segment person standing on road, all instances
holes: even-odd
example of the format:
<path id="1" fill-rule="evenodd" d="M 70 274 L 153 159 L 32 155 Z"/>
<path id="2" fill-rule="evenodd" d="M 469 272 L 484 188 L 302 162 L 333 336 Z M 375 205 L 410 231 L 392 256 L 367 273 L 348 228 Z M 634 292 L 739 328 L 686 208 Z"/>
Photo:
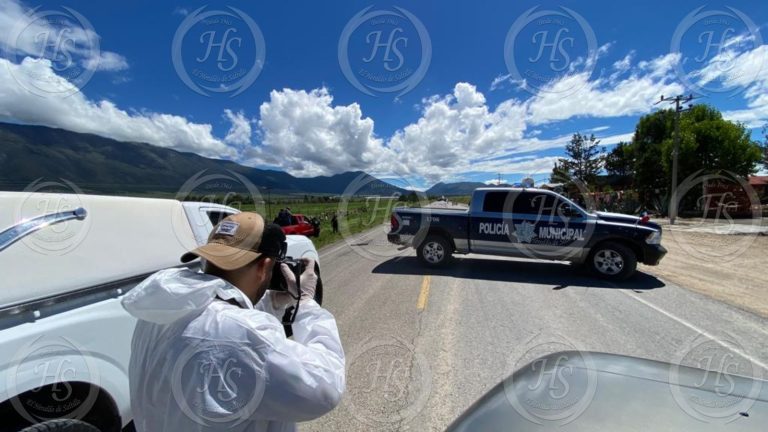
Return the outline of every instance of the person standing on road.
<path id="1" fill-rule="evenodd" d="M 289 217 L 285 208 L 281 208 L 275 221 L 278 225 L 282 226 L 286 226 L 290 225 L 290 217 Z"/>
<path id="2" fill-rule="evenodd" d="M 345 390 L 345 358 L 334 317 L 313 300 L 318 279 L 312 260 L 304 260 L 306 270 L 299 276 L 300 284 L 288 266 L 281 263 L 275 271 L 283 272 L 289 292 L 267 291 L 275 264 L 284 257 L 286 249 L 285 236 L 279 226 L 265 223 L 260 214 L 244 212 L 226 217 L 214 228 L 206 244 L 181 256 L 182 263 L 199 257 L 204 259 L 204 272 L 194 272 L 186 268 L 172 268 L 155 273 L 128 293 L 122 300 L 123 307 L 139 320 L 133 337 L 129 370 L 131 403 L 137 431 L 291 431 L 297 429 L 295 423 L 319 417 L 334 409 Z M 287 339 L 280 319 L 289 305 L 296 304 L 293 295 L 300 299 L 300 306 L 292 326 L 294 340 Z"/>

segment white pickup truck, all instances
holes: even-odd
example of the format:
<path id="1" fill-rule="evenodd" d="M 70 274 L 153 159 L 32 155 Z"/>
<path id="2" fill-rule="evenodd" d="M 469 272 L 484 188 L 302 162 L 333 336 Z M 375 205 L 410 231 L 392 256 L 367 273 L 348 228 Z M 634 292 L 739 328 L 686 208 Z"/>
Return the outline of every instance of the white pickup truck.
<path id="1" fill-rule="evenodd" d="M 0 192 L 0 429 L 4 431 L 109 431 L 132 430 L 128 375 L 131 340 L 136 320 L 121 308 L 120 298 L 151 273 L 161 269 L 180 265 L 179 256 L 205 242 L 211 229 L 220 219 L 239 210 L 216 204 L 159 199 L 83 195 Z M 288 236 L 288 256 L 313 258 L 319 264 L 319 257 L 311 241 L 303 236 Z M 198 261 L 187 266 L 200 266 Z"/>

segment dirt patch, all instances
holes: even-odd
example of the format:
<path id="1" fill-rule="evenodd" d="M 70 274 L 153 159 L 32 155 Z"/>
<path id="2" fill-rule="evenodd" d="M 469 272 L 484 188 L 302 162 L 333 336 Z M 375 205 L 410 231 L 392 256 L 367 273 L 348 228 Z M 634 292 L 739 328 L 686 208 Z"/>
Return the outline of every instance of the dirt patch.
<path id="1" fill-rule="evenodd" d="M 653 274 L 682 287 L 708 295 L 719 300 L 768 318 L 768 236 L 755 234 L 747 235 L 722 235 L 665 228 L 662 244 L 669 252 L 658 266 L 639 266 L 642 271 Z"/>

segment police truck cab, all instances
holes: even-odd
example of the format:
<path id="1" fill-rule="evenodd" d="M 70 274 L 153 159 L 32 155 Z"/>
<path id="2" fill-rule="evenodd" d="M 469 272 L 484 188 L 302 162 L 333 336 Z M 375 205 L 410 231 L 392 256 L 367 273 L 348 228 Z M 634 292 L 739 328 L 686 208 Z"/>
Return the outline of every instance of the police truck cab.
<path id="1" fill-rule="evenodd" d="M 421 261 L 428 266 L 441 266 L 449 262 L 452 255 L 470 253 L 565 261 L 587 266 L 600 276 L 610 279 L 625 279 L 633 275 L 638 261 L 650 265 L 657 265 L 667 251 L 661 244 L 662 229 L 658 224 L 630 215 L 602 212 L 589 212 L 567 198 L 550 190 L 531 188 L 505 188 L 494 187 L 475 189 L 468 209 L 396 208 L 391 217 L 391 229 L 387 239 L 394 244 L 414 247 Z"/>

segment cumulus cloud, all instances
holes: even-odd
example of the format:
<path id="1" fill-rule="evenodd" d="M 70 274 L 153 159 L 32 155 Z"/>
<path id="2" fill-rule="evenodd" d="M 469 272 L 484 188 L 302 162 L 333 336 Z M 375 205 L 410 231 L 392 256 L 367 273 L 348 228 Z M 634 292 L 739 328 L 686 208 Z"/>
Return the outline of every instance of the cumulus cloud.
<path id="1" fill-rule="evenodd" d="M 730 120 L 743 122 L 750 128 L 759 127 L 768 122 L 768 45 L 762 45 L 749 50 L 738 52 L 731 49 L 728 59 L 728 67 L 723 67 L 722 63 L 717 59 L 720 55 L 710 60 L 698 75 L 701 80 L 698 84 L 705 85 L 719 79 L 725 89 L 744 90 L 743 96 L 747 102 L 747 109 L 724 111 L 724 117 Z"/>
<path id="2" fill-rule="evenodd" d="M 85 17 L 79 16 L 77 11 L 61 8 L 55 9 L 29 8 L 17 0 L 2 0 L 0 4 L 0 26 L 3 30 L 0 34 L 0 51 L 7 57 L 23 58 L 28 56 L 53 60 L 64 60 L 79 64 L 86 69 L 96 71 L 122 71 L 129 67 L 126 57 L 113 52 L 100 49 L 100 37 L 90 26 Z M 61 43 L 57 48 L 60 52 L 52 52 L 52 46 Z M 66 38 L 66 42 L 59 42 L 59 37 Z"/>
<path id="3" fill-rule="evenodd" d="M 488 106 L 484 96 L 470 83 L 458 83 L 451 95 L 435 96 L 425 99 L 421 117 L 414 123 L 396 132 L 389 142 L 389 148 L 396 153 L 400 161 L 407 161 L 407 173 L 436 181 L 467 171 L 537 174 L 550 171 L 557 157 L 532 157 L 528 159 L 516 158 L 522 154 L 564 147 L 571 137 L 571 133 L 547 139 L 539 138 L 540 129 L 528 130 L 532 126 L 537 126 L 577 117 L 606 118 L 645 113 L 661 93 L 672 94 L 683 89 L 672 78 L 675 56 L 664 56 L 640 63 L 631 68 L 621 64 L 617 68 L 629 72 L 627 77 L 610 86 L 609 78 L 590 79 L 584 74 L 566 76 L 552 85 L 567 87 L 578 85 L 582 88 L 575 96 L 563 97 L 556 92 L 542 92 L 524 101 L 513 99 L 506 100 L 493 109 Z M 605 137 L 602 142 L 607 145 L 632 139 L 632 132 Z M 582 132 L 600 132 L 606 130 L 606 125 Z M 631 53 L 625 60 L 630 61 Z"/>
<path id="4" fill-rule="evenodd" d="M 252 131 L 251 122 L 245 115 L 243 111 L 235 113 L 229 109 L 225 109 L 224 116 L 231 124 L 230 128 L 227 133 L 224 139 L 226 143 L 244 146 L 250 144 L 251 142 Z"/>
<path id="5" fill-rule="evenodd" d="M 375 136 L 373 120 L 363 116 L 358 105 L 334 106 L 332 97 L 327 89 L 273 91 L 260 110 L 259 129 L 263 139 L 261 144 L 248 153 L 251 163 L 268 163 L 282 168 L 295 175 L 324 175 L 357 169 L 426 179 L 431 182 L 450 180 L 467 172 L 496 172 L 534 175 L 549 172 L 557 156 L 539 157 L 536 152 L 564 147 L 571 137 L 570 132 L 553 138 L 540 137 L 541 126 L 576 117 L 607 118 L 647 113 L 660 94 L 675 94 L 683 90 L 674 78 L 675 53 L 633 63 L 634 53 L 630 53 L 612 67 L 615 75 L 591 79 L 585 74 L 572 74 L 552 83 L 552 87 L 525 100 L 510 98 L 492 108 L 483 93 L 470 83 L 458 82 L 449 94 L 435 95 L 423 99 L 419 107 L 420 115 L 416 121 L 398 130 L 387 139 Z M 632 132 L 603 137 L 602 144 L 607 145 L 631 139 Z M 559 87 L 581 89 L 574 95 L 563 97 Z M 582 132 L 604 132 L 607 125 Z M 499 76 L 497 82 L 508 80 L 507 76 Z"/>
<path id="6" fill-rule="evenodd" d="M 674 70 L 679 54 L 666 54 L 650 61 L 643 61 L 628 70 L 629 76 L 619 79 L 602 77 L 592 80 L 585 74 L 571 75 L 553 83 L 550 87 L 539 93 L 528 101 L 529 122 L 535 125 L 579 117 L 608 118 L 646 113 L 661 94 L 680 94 L 685 90 L 676 80 Z M 573 88 L 579 89 L 576 93 L 568 97 L 562 97 L 562 93 Z"/>
<path id="7" fill-rule="evenodd" d="M 525 107 L 513 99 L 503 102 L 494 110 L 490 110 L 485 101 L 485 97 L 473 85 L 466 83 L 457 83 L 452 94 L 425 100 L 421 118 L 416 122 L 396 132 L 389 142 L 389 147 L 407 168 L 409 174 L 421 175 L 431 180 L 438 180 L 456 172 L 470 170 L 470 160 L 489 154 L 497 154 L 504 149 L 506 145 L 522 138 L 525 127 Z"/>
<path id="8" fill-rule="evenodd" d="M 491 91 L 494 91 L 504 87 L 506 84 L 510 84 L 516 88 L 521 90 L 526 88 L 526 83 L 525 79 L 519 80 L 514 79 L 511 74 L 502 74 L 493 79 L 490 88 Z"/>
<path id="9" fill-rule="evenodd" d="M 517 161 L 514 157 L 497 159 L 479 164 L 475 168 L 485 172 L 500 172 L 503 174 L 522 174 L 528 176 L 533 176 L 543 174 L 549 174 L 559 157 L 557 156 L 549 156 L 545 157 L 535 157 Z"/>
<path id="10" fill-rule="evenodd" d="M 750 128 L 758 128 L 768 123 L 768 87 L 764 84 L 754 86 L 748 90 L 746 96 L 750 98 L 748 102 L 748 108 L 744 109 L 724 111 L 723 115 L 726 119 L 743 123 Z"/>
<path id="11" fill-rule="evenodd" d="M 180 116 L 150 112 L 129 112 L 121 109 L 108 100 L 94 101 L 87 99 L 83 93 L 74 91 L 67 97 L 42 97 L 26 89 L 40 81 L 45 82 L 54 93 L 66 93 L 74 87 L 70 82 L 53 72 L 50 60 L 26 58 L 18 65 L 0 57 L 0 120 L 50 126 L 85 133 L 91 133 L 123 141 L 143 142 L 184 151 L 188 151 L 215 158 L 237 158 L 237 152 L 221 140 L 212 135 L 212 125 L 193 123 Z M 33 78 L 35 83 L 24 83 Z"/>
<path id="12" fill-rule="evenodd" d="M 127 70 L 129 66 L 124 56 L 111 52 L 101 52 L 96 55 L 87 58 L 83 60 L 83 66 L 89 70 L 102 71 L 109 71 L 113 72 Z"/>
<path id="13" fill-rule="evenodd" d="M 630 69 L 633 57 L 634 57 L 635 52 L 634 50 L 629 53 L 622 59 L 613 63 L 612 68 L 619 72 L 624 72 Z"/>
<path id="14" fill-rule="evenodd" d="M 595 127 L 587 129 L 583 132 L 588 133 L 600 132 L 605 130 L 610 129 L 610 126 L 597 126 L 599 127 Z"/>
<path id="15" fill-rule="evenodd" d="M 302 176 L 327 175 L 353 170 L 371 170 L 382 164 L 391 164 L 390 152 L 383 146 L 383 141 L 374 135 L 374 121 L 363 116 L 359 104 L 333 106 L 333 97 L 325 87 L 310 91 L 286 89 L 279 91 L 275 90 L 270 93 L 270 100 L 261 104 L 259 126 L 263 142 L 248 153 L 250 162 L 271 164 L 278 166 L 295 175 Z"/>
<path id="16" fill-rule="evenodd" d="M 614 145 L 623 142 L 630 142 L 634 136 L 634 132 L 629 132 L 627 133 L 619 134 L 603 137 L 600 138 L 600 144 L 604 146 Z"/>
<path id="17" fill-rule="evenodd" d="M 415 122 L 397 131 L 387 142 L 408 175 L 420 175 L 431 181 L 438 181 L 468 171 L 534 174 L 549 171 L 557 157 L 535 157 L 528 159 L 518 159 L 519 155 L 564 147 L 571 137 L 570 133 L 547 139 L 540 138 L 541 126 L 579 117 L 590 118 L 610 118 L 647 113 L 661 94 L 675 94 L 685 91 L 676 78 L 675 67 L 680 55 L 669 54 L 638 62 L 634 61 L 634 51 L 612 64 L 611 74 L 592 78 L 586 73 L 573 73 L 550 83 L 546 88 L 525 100 L 509 99 L 498 104 L 495 108 L 488 106 L 484 95 L 469 83 L 458 83 L 449 95 L 436 95 L 423 99 L 421 117 Z M 602 137 L 602 144 L 609 145 L 630 140 L 632 132 Z M 510 75 L 499 75 L 491 84 L 492 91 L 510 80 Z M 608 128 L 604 126 L 581 132 L 603 132 Z M 611 45 L 607 44 L 600 48 L 602 56 Z M 573 95 L 570 89 L 578 89 Z"/>

